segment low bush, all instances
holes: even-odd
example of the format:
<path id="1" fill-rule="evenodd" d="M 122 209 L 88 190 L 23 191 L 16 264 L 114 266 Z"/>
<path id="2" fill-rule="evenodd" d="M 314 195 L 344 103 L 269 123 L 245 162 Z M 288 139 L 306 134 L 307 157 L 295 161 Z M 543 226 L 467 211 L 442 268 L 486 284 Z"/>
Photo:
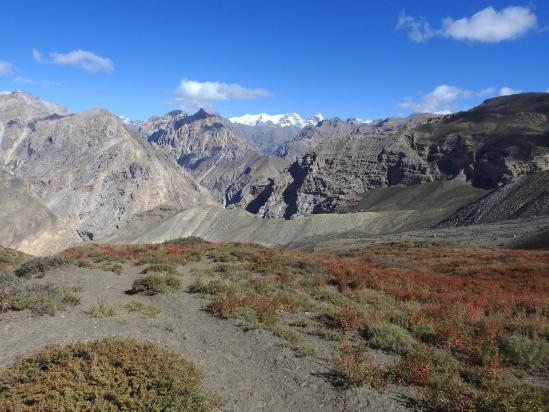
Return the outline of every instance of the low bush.
<path id="1" fill-rule="evenodd" d="M 453 377 L 449 377 L 439 384 L 428 389 L 426 393 L 425 400 L 427 406 L 436 411 L 458 412 L 469 411 L 474 411 L 476 406 L 476 394 L 472 389 L 457 378 Z"/>
<path id="2" fill-rule="evenodd" d="M 157 317 L 161 313 L 160 309 L 153 305 L 133 300 L 124 305 L 127 310 L 132 313 L 139 313 L 148 317 Z"/>
<path id="3" fill-rule="evenodd" d="M 63 309 L 67 306 L 73 306 L 80 303 L 80 298 L 78 294 L 81 289 L 75 288 L 67 288 L 54 286 L 49 283 L 44 285 L 34 285 L 28 286 L 14 290 L 10 296 L 9 305 L 11 310 L 19 311 L 28 309 L 37 314 L 47 314 L 53 316 L 57 310 Z"/>
<path id="4" fill-rule="evenodd" d="M 181 289 L 181 284 L 179 279 L 173 276 L 157 275 L 146 275 L 146 276 L 136 279 L 133 284 L 131 291 L 133 293 L 139 293 L 147 295 L 152 295 L 164 293 L 171 293 Z"/>
<path id="5" fill-rule="evenodd" d="M 113 262 L 107 262 L 100 265 L 101 269 L 112 272 L 118 275 L 121 275 L 123 270 L 123 266 L 119 263 Z"/>
<path id="6" fill-rule="evenodd" d="M 0 273 L 3 272 L 11 271 L 21 265 L 27 260 L 31 258 L 30 256 L 18 251 L 0 246 Z"/>
<path id="7" fill-rule="evenodd" d="M 418 342 L 402 327 L 386 322 L 381 322 L 368 327 L 364 332 L 369 344 L 374 347 L 391 351 L 400 354 L 404 354 L 415 353 L 419 346 Z"/>
<path id="8" fill-rule="evenodd" d="M 23 277 L 27 278 L 38 273 L 38 277 L 42 276 L 46 271 L 69 264 L 73 263 L 73 259 L 69 257 L 63 256 L 51 256 L 53 257 L 34 258 L 27 261 L 14 271 L 14 274 L 19 277 Z"/>
<path id="9" fill-rule="evenodd" d="M 437 336 L 435 326 L 431 323 L 418 323 L 412 326 L 412 332 L 422 341 L 429 343 L 436 343 Z"/>
<path id="10" fill-rule="evenodd" d="M 431 360 L 426 355 L 407 355 L 395 364 L 392 369 L 393 373 L 393 378 L 397 383 L 418 386 L 425 386 L 429 384 L 431 380 L 434 371 L 434 367 Z"/>
<path id="11" fill-rule="evenodd" d="M 506 384 L 492 380 L 484 389 L 483 395 L 478 397 L 476 404 L 476 410 L 480 412 L 490 412 L 494 411 L 509 412 L 517 411 L 526 412 L 539 412 L 546 411 L 549 399 L 546 392 L 539 388 L 524 384 Z"/>
<path id="12" fill-rule="evenodd" d="M 155 273 L 175 275 L 177 272 L 174 265 L 173 264 L 161 263 L 158 263 L 154 264 L 150 264 L 145 267 L 142 271 L 141 273 L 144 274 Z"/>
<path id="13" fill-rule="evenodd" d="M 227 291 L 228 289 L 227 285 L 223 282 L 219 280 L 209 280 L 195 279 L 188 288 L 189 293 L 198 293 L 208 295 L 216 295 L 224 291 Z"/>
<path id="14" fill-rule="evenodd" d="M 366 321 L 366 317 L 364 313 L 351 307 L 346 306 L 339 309 L 334 313 L 329 316 L 331 319 L 331 326 L 344 331 L 355 331 L 360 329 L 364 326 Z"/>
<path id="15" fill-rule="evenodd" d="M 383 367 L 373 364 L 369 356 L 366 348 L 351 348 L 347 346 L 343 346 L 340 350 L 340 355 L 334 359 L 335 371 L 339 384 L 345 388 L 356 386 L 368 385 L 379 391 L 384 391 L 390 382 L 388 373 Z"/>
<path id="16" fill-rule="evenodd" d="M 141 343 L 133 339 L 106 339 L 85 343 L 76 343 L 66 346 L 57 345 L 48 347 L 38 352 L 20 358 L 11 367 L 0 370 L 0 410 L 90 410 L 105 411 L 124 410 L 147 411 L 207 411 L 211 409 L 207 396 L 201 388 L 202 376 L 196 367 L 177 353 L 164 350 L 154 343 Z"/>
<path id="17" fill-rule="evenodd" d="M 105 304 L 103 300 L 98 300 L 97 304 L 90 308 L 87 312 L 89 315 L 95 318 L 100 318 L 111 317 L 115 315 L 117 313 L 114 307 L 111 307 Z"/>
<path id="18" fill-rule="evenodd" d="M 245 300 L 243 296 L 237 294 L 231 291 L 225 291 L 214 296 L 208 305 L 208 311 L 214 315 L 228 318 L 232 316 L 243 304 Z"/>
<path id="19" fill-rule="evenodd" d="M 530 368 L 532 367 L 545 368 L 549 368 L 549 343 L 543 339 L 534 340 L 520 335 L 503 336 L 499 340 L 499 344 L 500 352 L 505 363 L 512 365 Z"/>

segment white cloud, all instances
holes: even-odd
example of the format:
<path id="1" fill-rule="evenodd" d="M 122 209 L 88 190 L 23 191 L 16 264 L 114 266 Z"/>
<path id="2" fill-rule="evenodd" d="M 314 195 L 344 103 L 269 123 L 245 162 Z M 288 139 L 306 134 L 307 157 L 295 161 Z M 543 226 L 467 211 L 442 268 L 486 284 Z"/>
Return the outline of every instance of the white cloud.
<path id="1" fill-rule="evenodd" d="M 175 103 L 184 110 L 195 110 L 200 108 L 213 109 L 215 102 L 224 100 L 247 99 L 270 96 L 270 94 L 267 90 L 258 88 L 254 89 L 247 88 L 233 83 L 229 84 L 227 83 L 206 81 L 202 82 L 191 80 L 183 79 L 175 92 Z"/>
<path id="2" fill-rule="evenodd" d="M 508 7 L 498 12 L 492 7 L 488 7 L 475 14 L 470 18 L 465 17 L 455 21 L 449 17 L 443 21 L 443 32 L 446 37 L 451 37 L 458 40 L 464 40 L 486 42 L 499 42 L 514 39 L 523 35 L 528 31 L 537 26 L 537 17 L 527 7 Z"/>
<path id="3" fill-rule="evenodd" d="M 79 68 L 92 73 L 103 72 L 110 73 L 114 68 L 113 62 L 108 58 L 99 56 L 89 51 L 83 50 L 77 50 L 66 53 L 59 53 L 57 52 L 49 54 L 49 58 L 45 58 L 37 49 L 33 49 L 32 52 L 33 58 L 40 63 L 47 63 L 59 65 L 68 65 Z"/>
<path id="4" fill-rule="evenodd" d="M 537 16 L 527 7 L 515 7 L 506 7 L 499 12 L 492 7 L 488 7 L 476 13 L 470 17 L 466 17 L 456 20 L 450 17 L 443 19 L 441 29 L 434 30 L 424 17 L 413 17 L 400 14 L 396 29 L 408 29 L 410 39 L 416 42 L 421 42 L 435 36 L 440 36 L 459 40 L 492 43 L 515 39 L 537 27 Z"/>
<path id="5" fill-rule="evenodd" d="M 513 94 L 521 93 L 523 91 L 519 89 L 513 89 L 509 87 L 502 87 L 499 91 L 499 96 L 507 96 Z"/>
<path id="6" fill-rule="evenodd" d="M 56 81 L 44 80 L 42 82 L 41 80 L 41 85 L 46 88 L 57 86 L 60 84 L 60 83 Z"/>
<path id="7" fill-rule="evenodd" d="M 42 63 L 46 62 L 43 57 L 40 51 L 36 49 L 32 49 L 32 55 L 34 60 L 40 63 Z"/>
<path id="8" fill-rule="evenodd" d="M 418 43 L 422 42 L 436 35 L 436 32 L 432 28 L 428 21 L 423 17 L 418 17 L 408 16 L 403 12 L 399 15 L 399 19 L 396 28 L 397 30 L 402 29 L 408 29 L 408 35 L 411 40 Z"/>
<path id="9" fill-rule="evenodd" d="M 470 98 L 474 92 L 449 85 L 441 85 L 436 87 L 433 91 L 424 95 L 420 101 L 416 101 L 408 99 L 401 103 L 400 103 L 399 107 L 421 113 L 421 112 L 425 112 L 441 114 L 447 114 L 453 112 L 455 109 L 455 102 L 460 99 Z"/>
<path id="10" fill-rule="evenodd" d="M 497 88 L 493 87 L 488 87 L 477 92 L 476 94 L 480 97 L 493 96 L 497 93 Z"/>
<path id="11" fill-rule="evenodd" d="M 509 87 L 500 87 L 502 88 L 491 87 L 485 88 L 478 91 L 473 91 L 449 85 L 441 85 L 436 87 L 433 91 L 423 95 L 420 99 L 416 100 L 408 98 L 399 104 L 399 108 L 410 110 L 417 113 L 422 113 L 426 112 L 438 114 L 448 114 L 463 109 L 464 103 L 469 103 L 472 101 L 466 102 L 462 100 L 478 97 L 482 98 L 498 96 L 505 96 L 523 92 L 519 89 L 513 89 Z"/>
<path id="12" fill-rule="evenodd" d="M 36 85 L 39 83 L 34 80 L 18 76 L 13 79 L 13 83 L 22 84 Z"/>
<path id="13" fill-rule="evenodd" d="M 14 70 L 14 66 L 10 63 L 4 61 L 0 61 L 0 75 L 7 75 L 11 74 Z"/>
<path id="14" fill-rule="evenodd" d="M 19 84 L 32 85 L 39 85 L 46 88 L 59 85 L 59 83 L 54 81 L 45 80 L 39 81 L 28 78 L 18 76 L 12 79 L 13 83 Z"/>

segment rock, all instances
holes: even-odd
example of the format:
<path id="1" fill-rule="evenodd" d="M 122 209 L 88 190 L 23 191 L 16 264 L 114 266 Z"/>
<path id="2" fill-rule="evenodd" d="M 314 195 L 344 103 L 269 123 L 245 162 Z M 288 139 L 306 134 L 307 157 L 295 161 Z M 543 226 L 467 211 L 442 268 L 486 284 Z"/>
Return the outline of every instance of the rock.
<path id="1" fill-rule="evenodd" d="M 2 133 L 0 159 L 11 174 L 24 180 L 31 192 L 60 220 L 64 227 L 89 239 L 104 236 L 112 232 L 131 215 L 163 205 L 168 205 L 181 208 L 201 202 L 213 202 L 206 189 L 197 184 L 192 177 L 163 154 L 129 130 L 120 118 L 105 110 L 93 109 L 82 113 L 58 115 L 69 112 L 49 103 L 38 103 L 35 97 L 23 93 L 0 95 L 0 107 L 4 108 L 0 121 Z M 50 116 L 36 118 L 31 116 L 48 114 L 54 111 Z"/>
<path id="2" fill-rule="evenodd" d="M 478 188 L 495 189 L 508 183 L 518 176 L 533 174 L 549 168 L 549 95 L 545 93 L 527 93 L 490 99 L 474 109 L 443 117 L 430 115 L 415 116 L 399 121 L 395 119 L 367 124 L 357 124 L 351 121 L 344 122 L 338 118 L 321 122 L 317 127 L 308 126 L 292 141 L 280 148 L 276 154 L 289 158 L 304 154 L 279 174 L 252 186 L 242 199 L 252 199 L 244 208 L 266 218 L 279 217 L 290 219 L 303 215 L 332 212 L 343 209 L 363 192 L 382 187 L 405 186 L 447 179 L 466 180 Z"/>
<path id="3" fill-rule="evenodd" d="M 143 137 L 175 159 L 179 165 L 192 174 L 198 182 L 209 189 L 216 200 L 225 205 L 235 204 L 241 202 L 243 189 L 256 181 L 277 173 L 287 165 L 286 161 L 261 154 L 256 147 L 247 142 L 238 129 L 225 119 L 214 114 L 210 114 L 202 109 L 193 115 L 178 111 L 171 112 L 163 116 L 151 118 L 140 125 L 137 130 Z"/>

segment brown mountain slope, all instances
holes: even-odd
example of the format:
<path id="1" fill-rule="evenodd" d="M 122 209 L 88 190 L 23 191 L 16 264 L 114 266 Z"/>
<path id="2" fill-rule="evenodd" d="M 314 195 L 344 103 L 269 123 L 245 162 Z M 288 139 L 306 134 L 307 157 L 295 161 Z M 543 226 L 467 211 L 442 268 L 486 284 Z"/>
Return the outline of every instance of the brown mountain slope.
<path id="1" fill-rule="evenodd" d="M 12 174 L 25 180 L 31 190 L 55 216 L 60 219 L 64 227 L 75 231 L 83 238 L 89 239 L 111 233 L 129 216 L 164 204 L 180 208 L 212 200 L 206 190 L 195 182 L 193 178 L 162 153 L 127 129 L 120 118 L 105 110 L 93 109 L 82 113 L 31 119 L 1 120 L 5 131 L 14 121 L 19 125 L 17 130 L 10 128 L 9 145 L 1 145 L 0 160 Z M 17 99 L 11 99 L 12 113 L 25 112 L 30 97 L 24 94 Z M 0 101 L 7 98 L 2 94 Z"/>

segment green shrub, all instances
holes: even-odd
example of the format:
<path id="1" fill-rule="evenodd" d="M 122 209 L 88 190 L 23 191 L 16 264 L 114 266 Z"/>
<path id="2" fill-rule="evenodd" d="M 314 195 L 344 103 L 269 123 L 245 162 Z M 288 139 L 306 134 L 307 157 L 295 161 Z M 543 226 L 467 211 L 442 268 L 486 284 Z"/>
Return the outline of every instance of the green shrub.
<path id="1" fill-rule="evenodd" d="M 44 285 L 33 285 L 14 291 L 11 297 L 10 306 L 11 309 L 17 311 L 28 309 L 37 314 L 47 314 L 53 316 L 57 311 L 67 306 L 73 306 L 80 303 L 80 299 L 78 295 L 79 288 L 67 288 L 57 287 L 50 284 Z"/>
<path id="2" fill-rule="evenodd" d="M 270 328 L 274 335 L 288 342 L 293 345 L 295 345 L 301 341 L 300 336 L 295 333 L 291 328 L 281 325 L 275 325 Z"/>
<path id="3" fill-rule="evenodd" d="M 0 410 L 87 410 L 108 411 L 123 410 L 146 411 L 206 411 L 211 409 L 206 395 L 201 389 L 202 375 L 196 367 L 177 353 L 163 350 L 158 345 L 151 343 L 140 343 L 133 339 L 106 339 L 85 343 L 75 343 L 67 346 L 55 345 L 19 359 L 11 367 L 0 370 Z"/>
<path id="4" fill-rule="evenodd" d="M 192 282 L 188 289 L 189 293 L 199 293 L 209 295 L 216 295 L 224 291 L 228 291 L 228 288 L 222 281 L 218 280 L 207 280 L 197 279 Z"/>
<path id="5" fill-rule="evenodd" d="M 431 343 L 435 343 L 437 337 L 435 328 L 433 324 L 429 323 L 419 323 L 413 325 L 411 329 L 414 334 L 421 340 L 425 342 Z"/>
<path id="6" fill-rule="evenodd" d="M 428 389 L 425 395 L 426 404 L 433 410 L 438 411 L 471 411 L 475 410 L 477 395 L 471 388 L 455 377 L 449 377 L 444 381 Z"/>
<path id="7" fill-rule="evenodd" d="M 512 335 L 501 338 L 498 343 L 502 357 L 505 363 L 523 367 L 549 367 L 549 343 L 543 339 L 535 340 L 519 335 Z"/>
<path id="8" fill-rule="evenodd" d="M 109 271 L 114 273 L 118 275 L 122 274 L 123 267 L 120 263 L 110 262 L 106 262 L 101 265 L 100 268 L 106 271 Z"/>
<path id="9" fill-rule="evenodd" d="M 499 382 L 490 382 L 481 396 L 479 396 L 477 401 L 476 410 L 480 412 L 490 412 L 494 411 L 509 412 L 515 411 L 528 412 L 541 412 L 545 410 L 549 400 L 543 390 L 529 385 L 523 385 L 503 384 Z"/>
<path id="10" fill-rule="evenodd" d="M 382 322 L 366 328 L 365 335 L 370 345 L 374 347 L 391 351 L 400 354 L 415 353 L 419 346 L 417 341 L 402 327 L 386 322 Z"/>
<path id="11" fill-rule="evenodd" d="M 139 293 L 147 295 L 153 295 L 163 293 L 170 293 L 180 289 L 181 287 L 180 280 L 174 276 L 154 275 L 148 275 L 143 277 L 136 279 L 133 284 L 131 292 L 134 293 Z"/>
<path id="12" fill-rule="evenodd" d="M 65 256 L 54 256 L 50 257 L 38 258 L 31 259 L 27 261 L 14 271 L 15 275 L 19 277 L 23 277 L 27 278 L 34 274 L 43 275 L 46 271 L 69 264 L 73 263 L 73 259 Z"/>
<path id="13" fill-rule="evenodd" d="M 175 268 L 174 265 L 165 263 L 157 263 L 155 264 L 150 264 L 142 270 L 142 274 L 154 273 L 158 273 L 163 274 L 161 273 L 174 275 L 177 273 Z"/>

